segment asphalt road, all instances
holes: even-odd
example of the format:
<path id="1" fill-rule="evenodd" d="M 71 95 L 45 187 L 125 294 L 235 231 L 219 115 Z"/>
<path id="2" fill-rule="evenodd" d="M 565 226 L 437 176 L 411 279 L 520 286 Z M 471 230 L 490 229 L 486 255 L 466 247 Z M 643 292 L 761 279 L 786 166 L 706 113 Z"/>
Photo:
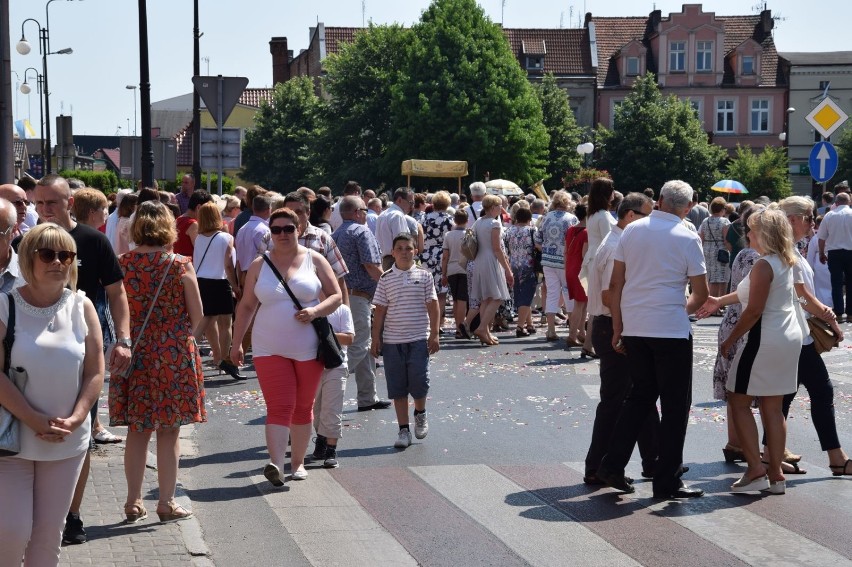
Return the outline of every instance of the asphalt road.
<path id="1" fill-rule="evenodd" d="M 216 565 L 527 565 L 741 565 L 774 562 L 785 564 L 852 564 L 852 540 L 849 529 L 852 477 L 832 478 L 809 418 L 807 394 L 803 389 L 792 405 L 787 446 L 804 455 L 805 476 L 789 476 L 786 496 L 744 496 L 728 494 L 727 487 L 742 474 L 743 465 L 725 465 L 721 451 L 727 439 L 724 406 L 712 398 L 711 377 L 719 318 L 695 324 L 695 362 L 693 401 L 685 450 L 686 483 L 706 489 L 708 497 L 679 503 L 653 500 L 649 481 L 637 481 L 637 494 L 623 497 L 608 489 L 590 489 L 581 482 L 599 385 L 597 362 L 579 359 L 579 350 L 544 342 L 543 333 L 521 340 L 506 332 L 497 348 L 446 338 L 432 363 L 428 437 L 402 452 L 391 448 L 397 432 L 393 410 L 356 412 L 354 378 L 347 386 L 344 436 L 339 446 L 340 469 L 329 471 L 309 465 L 310 479 L 273 490 L 260 472 L 267 459 L 263 430 L 265 405 L 253 372 L 244 383 L 210 372 L 207 377 L 208 421 L 195 429 L 196 456 L 183 458 L 180 473 Z M 836 416 L 842 444 L 852 448 L 852 344 L 848 341 L 824 357 L 836 386 Z M 627 473 L 639 478 L 638 452 Z M 379 392 L 387 392 L 380 372 Z"/>

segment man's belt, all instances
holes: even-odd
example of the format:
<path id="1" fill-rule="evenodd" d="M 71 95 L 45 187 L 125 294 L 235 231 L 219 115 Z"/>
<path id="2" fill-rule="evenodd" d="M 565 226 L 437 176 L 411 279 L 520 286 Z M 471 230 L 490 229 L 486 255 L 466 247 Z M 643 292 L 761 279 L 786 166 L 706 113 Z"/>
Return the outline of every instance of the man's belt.
<path id="1" fill-rule="evenodd" d="M 373 294 L 365 291 L 353 289 L 349 289 L 349 294 L 353 296 L 356 296 L 364 298 L 370 300 L 372 300 Z"/>

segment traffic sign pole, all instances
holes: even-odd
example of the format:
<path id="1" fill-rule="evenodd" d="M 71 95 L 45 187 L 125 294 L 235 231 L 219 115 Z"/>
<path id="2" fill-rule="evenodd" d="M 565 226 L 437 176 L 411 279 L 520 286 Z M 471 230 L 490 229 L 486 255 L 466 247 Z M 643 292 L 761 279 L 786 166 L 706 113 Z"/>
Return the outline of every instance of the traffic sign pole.
<path id="1" fill-rule="evenodd" d="M 217 181 L 218 187 L 218 194 L 221 198 L 223 190 L 222 188 L 223 166 L 222 129 L 224 120 L 220 119 L 217 123 L 217 150 L 218 177 Z M 217 113 L 219 117 L 223 117 L 223 95 L 224 79 L 220 74 L 218 77 L 218 106 Z"/>
<path id="2" fill-rule="evenodd" d="M 828 142 L 823 141 L 814 145 L 809 157 L 809 166 L 812 178 L 820 183 L 824 183 L 830 179 L 836 172 L 838 165 L 838 155 L 833 145 Z"/>

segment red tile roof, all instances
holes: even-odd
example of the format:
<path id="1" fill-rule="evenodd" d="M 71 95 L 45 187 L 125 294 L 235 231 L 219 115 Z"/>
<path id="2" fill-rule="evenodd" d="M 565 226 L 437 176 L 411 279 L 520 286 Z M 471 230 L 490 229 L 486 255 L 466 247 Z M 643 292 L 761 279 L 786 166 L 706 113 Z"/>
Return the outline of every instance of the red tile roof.
<path id="1" fill-rule="evenodd" d="M 351 43 L 354 41 L 355 33 L 365 28 L 337 27 L 325 27 L 326 54 L 339 53 L 340 50 L 339 45 L 342 43 Z"/>
<path id="2" fill-rule="evenodd" d="M 266 102 L 271 103 L 273 90 L 272 88 L 246 88 L 240 97 L 238 103 L 242 105 L 256 107 L 260 107 L 261 101 L 265 100 Z"/>
<path id="3" fill-rule="evenodd" d="M 101 152 L 103 153 L 105 158 L 111 163 L 112 167 L 116 170 L 120 170 L 120 149 L 113 149 L 101 148 Z"/>
<path id="4" fill-rule="evenodd" d="M 513 53 L 523 66 L 525 62 L 523 60 L 524 54 L 544 55 L 544 65 L 543 72 L 558 75 L 581 75 L 590 76 L 594 74 L 592 69 L 587 30 L 583 28 L 559 29 L 540 29 L 504 28 L 503 31 L 508 40 Z"/>
<path id="5" fill-rule="evenodd" d="M 652 72 L 657 71 L 657 54 L 651 52 L 649 40 L 653 37 L 648 31 L 649 25 L 647 16 L 641 17 L 593 17 L 591 21 L 595 23 L 598 52 L 598 87 L 611 87 L 620 85 L 620 79 L 613 58 L 621 48 L 632 40 L 642 41 L 648 48 L 647 69 Z M 760 14 L 747 16 L 717 16 L 716 20 L 724 25 L 725 33 L 724 51 L 726 55 L 749 38 L 753 39 L 763 47 L 763 53 L 761 71 L 761 86 L 774 87 L 780 84 L 778 73 L 778 56 L 771 33 L 763 33 Z M 732 85 L 735 81 L 733 70 L 726 63 L 723 85 Z M 663 17 L 661 21 L 668 21 L 669 17 Z"/>
<path id="6" fill-rule="evenodd" d="M 598 70 L 597 74 L 599 87 L 620 85 L 620 80 L 617 69 L 613 58 L 623 46 L 633 40 L 642 41 L 647 27 L 647 17 L 593 17 L 592 21 L 595 25 L 598 60 Z M 649 65 L 648 70 L 654 70 Z M 649 57 L 649 62 L 654 57 Z"/>

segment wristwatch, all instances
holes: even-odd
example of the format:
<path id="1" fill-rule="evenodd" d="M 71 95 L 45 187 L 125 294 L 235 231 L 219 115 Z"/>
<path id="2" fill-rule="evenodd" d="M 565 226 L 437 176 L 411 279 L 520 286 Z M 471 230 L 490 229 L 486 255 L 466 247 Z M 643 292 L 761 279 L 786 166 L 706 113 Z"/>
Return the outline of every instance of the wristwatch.
<path id="1" fill-rule="evenodd" d="M 131 349 L 132 346 L 132 342 L 130 338 L 117 338 L 115 342 L 116 345 L 121 345 Z"/>

